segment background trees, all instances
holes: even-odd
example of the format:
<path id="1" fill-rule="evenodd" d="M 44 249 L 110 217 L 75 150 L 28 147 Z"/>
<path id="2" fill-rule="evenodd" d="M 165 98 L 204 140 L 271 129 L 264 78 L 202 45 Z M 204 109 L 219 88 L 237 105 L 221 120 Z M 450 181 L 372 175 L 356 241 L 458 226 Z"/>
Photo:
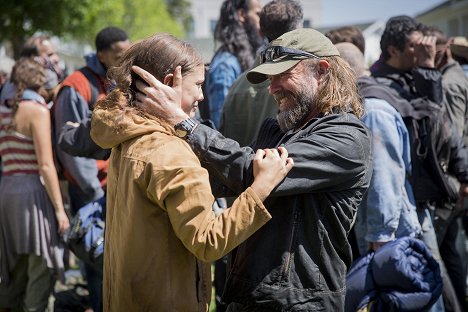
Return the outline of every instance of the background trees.
<path id="1" fill-rule="evenodd" d="M 191 25 L 190 4 L 189 0 L 55 0 L 0 0 L 0 42 L 10 42 L 14 52 L 14 57 L 17 58 L 24 41 L 38 31 L 63 38 L 78 40 L 92 45 L 97 32 L 104 27 L 111 25 L 125 29 L 133 41 L 146 37 L 157 32 L 168 32 L 178 37 L 182 37 Z"/>

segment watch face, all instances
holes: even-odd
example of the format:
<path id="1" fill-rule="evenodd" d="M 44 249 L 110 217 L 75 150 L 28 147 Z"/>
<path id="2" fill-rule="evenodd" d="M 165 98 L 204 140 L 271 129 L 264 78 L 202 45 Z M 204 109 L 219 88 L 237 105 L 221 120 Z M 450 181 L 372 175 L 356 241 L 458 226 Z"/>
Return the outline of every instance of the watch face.
<path id="1" fill-rule="evenodd" d="M 187 130 L 182 129 L 178 128 L 180 129 L 175 129 L 175 133 L 178 137 L 182 137 L 181 138 L 186 136 L 188 132 Z"/>
<path id="2" fill-rule="evenodd" d="M 189 134 L 193 130 L 196 125 L 196 124 L 193 120 L 189 119 L 187 119 L 179 123 L 174 126 L 175 132 L 177 136 L 183 138 Z"/>

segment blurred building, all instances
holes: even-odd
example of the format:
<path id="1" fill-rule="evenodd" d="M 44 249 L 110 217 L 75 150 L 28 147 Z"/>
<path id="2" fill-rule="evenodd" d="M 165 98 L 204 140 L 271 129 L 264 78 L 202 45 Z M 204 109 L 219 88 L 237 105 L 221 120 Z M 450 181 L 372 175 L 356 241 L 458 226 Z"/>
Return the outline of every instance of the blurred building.
<path id="1" fill-rule="evenodd" d="M 68 41 L 62 40 L 57 37 L 52 37 L 51 40 L 54 45 L 57 49 L 57 52 L 68 74 L 76 70 L 85 65 L 84 55 L 85 55 L 94 51 L 91 45 L 76 41 Z"/>
<path id="2" fill-rule="evenodd" d="M 440 28 L 448 36 L 468 36 L 468 0 L 447 0 L 425 11 L 420 13 L 413 17 L 422 23 Z M 381 53 L 380 46 L 380 39 L 385 28 L 386 20 L 377 20 L 370 23 L 352 25 L 360 28 L 363 32 L 364 37 L 366 41 L 366 47 L 365 56 L 366 64 L 370 66 L 372 64 L 378 59 Z M 335 27 L 318 28 L 317 29 L 324 33 Z M 336 28 L 342 26 L 351 26 L 349 25 L 337 25 Z"/>
<path id="3" fill-rule="evenodd" d="M 468 36 L 468 0 L 448 0 L 433 8 L 421 13 L 416 16 L 417 20 L 425 24 L 438 27 L 448 36 Z"/>

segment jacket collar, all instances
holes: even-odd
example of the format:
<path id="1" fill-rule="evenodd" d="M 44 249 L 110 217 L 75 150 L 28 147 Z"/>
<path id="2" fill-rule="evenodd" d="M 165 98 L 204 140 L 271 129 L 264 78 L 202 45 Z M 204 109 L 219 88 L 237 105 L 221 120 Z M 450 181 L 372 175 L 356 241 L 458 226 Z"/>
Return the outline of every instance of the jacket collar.
<path id="1" fill-rule="evenodd" d="M 101 63 L 97 57 L 97 53 L 90 53 L 85 56 L 86 66 L 90 68 L 93 72 L 99 75 L 99 76 L 106 77 L 107 71 L 103 64 Z"/>

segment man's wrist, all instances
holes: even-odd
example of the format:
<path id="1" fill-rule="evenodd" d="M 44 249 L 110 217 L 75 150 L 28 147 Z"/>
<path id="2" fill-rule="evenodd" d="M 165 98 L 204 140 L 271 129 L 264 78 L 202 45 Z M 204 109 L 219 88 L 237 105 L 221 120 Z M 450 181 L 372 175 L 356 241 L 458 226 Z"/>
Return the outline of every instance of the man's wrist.
<path id="1" fill-rule="evenodd" d="M 420 68 L 421 67 L 433 69 L 435 68 L 435 61 L 433 60 L 426 60 L 419 63 Z"/>
<path id="2" fill-rule="evenodd" d="M 174 127 L 177 124 L 189 118 L 190 118 L 190 116 L 182 111 L 182 110 L 174 112 L 171 116 L 169 116 L 165 117 L 167 122 L 172 126 Z"/>
<path id="3" fill-rule="evenodd" d="M 181 137 L 179 138 L 184 138 L 193 132 L 198 125 L 198 121 L 192 118 L 187 118 L 175 124 L 174 127 L 175 132 L 176 136 Z"/>

